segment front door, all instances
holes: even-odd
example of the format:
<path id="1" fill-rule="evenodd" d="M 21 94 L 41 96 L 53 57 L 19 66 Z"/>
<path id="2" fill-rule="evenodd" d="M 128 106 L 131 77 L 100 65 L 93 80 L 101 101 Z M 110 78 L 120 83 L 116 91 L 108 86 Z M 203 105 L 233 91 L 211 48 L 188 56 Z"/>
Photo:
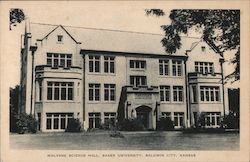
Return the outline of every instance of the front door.
<path id="1" fill-rule="evenodd" d="M 144 127 L 144 128 L 148 129 L 149 127 L 149 121 L 150 123 L 149 117 L 151 110 L 152 109 L 146 106 L 141 106 L 137 108 L 136 107 L 136 111 L 137 119 L 141 121 Z"/>

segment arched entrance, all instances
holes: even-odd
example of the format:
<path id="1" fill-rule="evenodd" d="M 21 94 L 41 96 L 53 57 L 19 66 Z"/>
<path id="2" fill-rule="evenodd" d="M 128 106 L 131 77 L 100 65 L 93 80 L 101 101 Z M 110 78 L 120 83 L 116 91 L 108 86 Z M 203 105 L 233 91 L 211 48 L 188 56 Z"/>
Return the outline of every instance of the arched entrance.
<path id="1" fill-rule="evenodd" d="M 149 123 L 152 121 L 151 116 L 152 116 L 151 111 L 152 113 L 152 108 L 151 108 L 147 106 L 140 106 L 136 108 L 136 111 L 137 119 L 141 121 L 144 126 L 144 128 L 148 129 L 152 127 L 151 125 L 153 124 Z"/>

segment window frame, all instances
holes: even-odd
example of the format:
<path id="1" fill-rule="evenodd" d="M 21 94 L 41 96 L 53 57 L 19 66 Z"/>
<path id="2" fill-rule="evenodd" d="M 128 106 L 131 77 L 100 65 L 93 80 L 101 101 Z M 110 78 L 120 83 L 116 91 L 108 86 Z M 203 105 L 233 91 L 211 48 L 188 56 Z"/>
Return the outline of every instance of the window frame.
<path id="1" fill-rule="evenodd" d="M 169 76 L 170 74 L 170 60 L 164 59 L 159 59 L 159 75 L 162 76 Z"/>
<path id="2" fill-rule="evenodd" d="M 131 86 L 136 87 L 142 86 L 146 86 L 147 84 L 147 76 L 141 75 L 130 75 L 129 78 L 130 80 L 129 81 Z M 137 84 L 138 83 L 140 84 Z"/>
<path id="3" fill-rule="evenodd" d="M 146 60 L 140 60 L 133 59 L 129 60 L 129 68 L 132 70 L 146 70 L 147 65 Z"/>
<path id="4" fill-rule="evenodd" d="M 183 61 L 181 60 L 172 60 L 172 76 L 176 77 L 180 77 L 183 76 Z"/>
<path id="5" fill-rule="evenodd" d="M 65 69 L 71 68 L 72 66 L 72 54 L 62 53 L 52 53 L 48 52 L 47 55 L 47 60 L 46 65 L 52 68 L 57 68 L 61 67 Z M 64 64 L 61 63 L 64 62 Z"/>
<path id="6" fill-rule="evenodd" d="M 183 86 L 173 86 L 173 102 L 178 103 L 183 103 L 184 101 L 184 90 Z M 175 98 L 176 96 L 176 100 Z"/>
<path id="7" fill-rule="evenodd" d="M 200 86 L 200 97 L 199 101 L 203 103 L 220 103 L 221 101 L 220 87 L 218 86 Z"/>
<path id="8" fill-rule="evenodd" d="M 171 87 L 168 85 L 161 85 L 159 86 L 160 92 L 160 101 L 163 102 L 171 102 Z"/>
<path id="9" fill-rule="evenodd" d="M 70 101 L 74 101 L 74 82 L 63 82 L 51 81 L 47 81 L 47 101 L 52 101 L 61 102 L 65 101 L 69 102 Z M 66 98 L 64 99 L 62 99 L 62 89 L 63 89 L 66 88 Z M 73 89 L 72 90 L 72 95 L 70 99 L 69 97 L 69 92 L 68 94 L 69 88 Z M 64 84 L 66 84 L 66 86 L 61 86 Z M 58 94 L 56 92 L 57 90 Z M 70 85 L 72 86 L 69 86 Z"/>
<path id="10" fill-rule="evenodd" d="M 104 73 L 106 74 L 110 74 L 108 73 L 112 74 L 115 74 L 115 69 L 116 71 L 115 64 L 115 56 L 104 56 Z"/>
<path id="11" fill-rule="evenodd" d="M 97 83 L 89 83 L 88 89 L 89 88 L 88 94 L 89 96 L 89 101 L 92 102 L 100 102 L 101 100 L 101 84 Z"/>
<path id="12" fill-rule="evenodd" d="M 115 102 L 116 100 L 116 84 L 104 84 L 104 101 L 107 102 Z"/>
<path id="13" fill-rule="evenodd" d="M 101 73 L 101 56 L 97 55 L 88 55 L 88 64 L 89 64 L 88 68 L 89 68 L 88 72 L 91 73 Z"/>

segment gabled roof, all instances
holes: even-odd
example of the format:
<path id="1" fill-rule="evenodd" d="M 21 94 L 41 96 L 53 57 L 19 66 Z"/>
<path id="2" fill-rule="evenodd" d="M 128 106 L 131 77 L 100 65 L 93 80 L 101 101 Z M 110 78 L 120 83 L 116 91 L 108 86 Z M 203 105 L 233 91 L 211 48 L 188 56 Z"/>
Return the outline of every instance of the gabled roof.
<path id="1" fill-rule="evenodd" d="M 165 48 L 162 44 L 161 41 L 165 35 L 157 34 L 125 31 L 102 29 L 91 28 L 81 27 L 76 27 L 56 25 L 45 24 L 31 23 L 30 26 L 30 32 L 32 35 L 32 43 L 34 43 L 39 39 L 43 39 L 47 37 L 59 27 L 60 27 L 77 43 L 81 42 L 81 49 L 86 50 L 103 51 L 107 51 L 129 53 L 156 54 L 159 55 L 166 55 Z M 190 50 L 195 47 L 193 45 L 200 41 L 200 38 L 188 37 L 182 37 L 182 45 L 181 49 L 177 50 L 174 55 L 185 55 L 186 50 Z"/>

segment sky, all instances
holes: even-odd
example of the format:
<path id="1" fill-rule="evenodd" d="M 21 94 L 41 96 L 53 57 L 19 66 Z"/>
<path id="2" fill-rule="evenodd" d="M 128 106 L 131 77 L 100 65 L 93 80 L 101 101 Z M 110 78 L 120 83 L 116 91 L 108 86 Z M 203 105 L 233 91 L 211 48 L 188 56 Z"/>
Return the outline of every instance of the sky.
<path id="1" fill-rule="evenodd" d="M 118 30 L 131 31 L 150 33 L 155 33 L 164 34 L 160 27 L 161 25 L 170 24 L 170 20 L 168 17 L 173 5 L 169 2 L 134 2 L 130 1 L 126 2 L 121 1 L 117 2 L 94 1 L 94 2 L 89 1 L 83 2 L 75 1 L 71 2 L 67 1 L 60 2 L 58 1 L 49 3 L 40 1 L 38 2 L 12 2 L 8 2 L 1 10 L 3 14 L 8 22 L 8 13 L 10 8 L 22 8 L 27 18 L 27 22 L 34 22 L 50 24 L 59 24 L 63 25 L 87 27 Z M 20 36 L 24 31 L 24 22 L 19 24 L 10 31 L 4 33 L 5 38 L 11 38 L 10 41 L 6 42 L 8 45 L 8 49 L 4 51 L 10 59 L 6 59 L 6 66 L 3 67 L 7 69 L 10 75 L 6 76 L 8 80 L 8 86 L 13 87 L 19 83 L 20 73 Z M 150 8 L 159 8 L 164 10 L 167 15 L 163 17 L 149 16 L 145 16 L 145 10 Z M 229 65 L 226 69 L 226 75 L 233 70 L 233 66 Z M 192 33 L 195 34 L 189 36 L 200 36 L 196 33 Z M 229 59 L 234 55 L 228 54 L 230 57 L 226 58 Z M 185 1 L 183 1 L 183 5 L 185 5 Z"/>

